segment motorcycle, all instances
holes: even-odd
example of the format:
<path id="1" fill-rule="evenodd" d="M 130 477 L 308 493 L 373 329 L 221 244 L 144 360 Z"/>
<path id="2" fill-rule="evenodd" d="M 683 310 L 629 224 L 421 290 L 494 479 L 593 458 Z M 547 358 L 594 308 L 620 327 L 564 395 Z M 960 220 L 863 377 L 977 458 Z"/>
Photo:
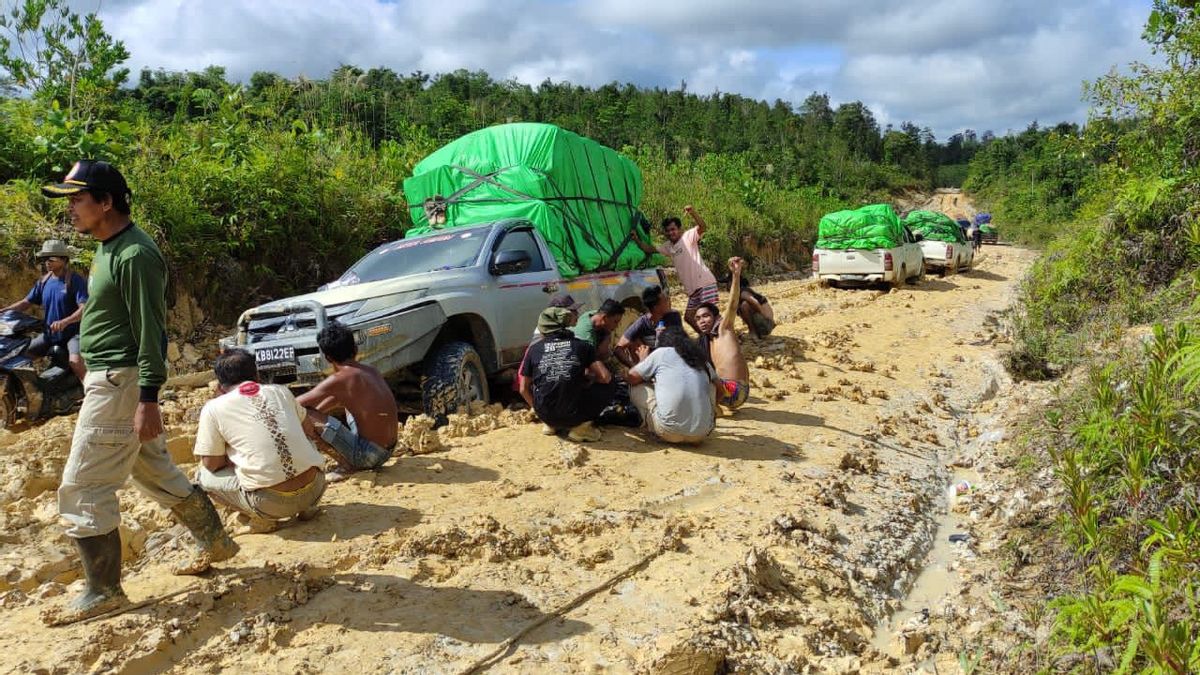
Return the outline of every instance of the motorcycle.
<path id="1" fill-rule="evenodd" d="M 10 311 L 0 314 L 0 429 L 14 425 L 18 420 L 35 421 L 55 416 L 69 414 L 78 410 L 84 394 L 82 385 L 69 366 L 69 354 L 65 345 L 52 345 L 46 357 L 35 359 L 25 353 L 33 339 L 44 332 L 44 323 L 39 319 L 21 312 Z"/>

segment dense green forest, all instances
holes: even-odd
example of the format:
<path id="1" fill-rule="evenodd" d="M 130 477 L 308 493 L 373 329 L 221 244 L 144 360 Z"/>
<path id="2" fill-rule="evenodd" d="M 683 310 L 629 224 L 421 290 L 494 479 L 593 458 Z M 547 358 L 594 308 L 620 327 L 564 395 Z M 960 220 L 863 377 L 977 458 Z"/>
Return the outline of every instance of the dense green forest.
<path id="1" fill-rule="evenodd" d="M 1052 639 L 1014 658 L 1036 668 L 1065 655 L 1076 659 L 1075 672 L 1200 673 L 1200 455 L 1195 451 L 1200 393 L 1200 326 L 1197 322 L 1200 248 L 1200 15 L 1189 0 L 1156 0 L 1143 34 L 1162 62 L 1157 66 L 1137 65 L 1126 75 L 1115 71 L 1088 86 L 1093 113 L 1087 126 L 1031 127 L 1023 133 L 988 144 L 972 160 L 965 186 L 1001 217 L 1006 233 L 1046 245 L 1046 251 L 1027 278 L 1013 315 L 1016 345 L 1008 364 L 1016 375 L 1035 379 L 1062 377 L 1060 401 L 1030 426 L 1023 454 L 1049 462 L 1062 489 L 1061 520 L 1041 524 L 1051 540 L 1038 542 L 1039 551 L 1065 551 L 1047 576 L 1056 630 Z M 1041 462 L 1024 462 L 1033 476 Z"/>
<path id="2" fill-rule="evenodd" d="M 439 145 L 478 128 L 514 120 L 555 123 L 630 154 L 641 167 L 647 188 L 642 208 L 654 222 L 693 202 L 719 234 L 705 250 L 713 260 L 737 252 L 754 258 L 765 240 L 784 255 L 759 263 L 780 268 L 802 264 L 817 220 L 822 213 L 911 189 L 962 182 L 968 161 L 992 136 L 968 131 L 938 143 L 930 130 L 910 123 L 884 128 L 860 101 L 834 106 L 827 95 L 814 93 L 797 107 L 783 101 L 763 102 L 728 93 L 697 94 L 682 85 L 669 91 L 615 83 L 593 88 L 547 81 L 537 86 L 496 80 L 481 72 L 401 75 L 385 68 L 340 67 L 321 81 L 257 72 L 248 83 L 231 82 L 219 65 L 197 72 L 144 71 L 135 80 L 122 66 L 130 54 L 105 32 L 98 18 L 72 13 L 64 0 L 30 0 L 2 19 L 0 66 L 0 222 L 10 235 L 0 240 L 0 256 L 28 256 L 29 241 L 61 226 L 61 210 L 37 195 L 37 184 L 62 175 L 80 156 L 108 158 L 123 169 L 135 191 L 135 219 L 152 229 L 190 290 L 223 321 L 237 311 L 214 301 L 234 290 L 245 303 L 306 289 L 332 278 L 375 243 L 399 236 L 410 223 L 400 184 L 415 163 Z"/>

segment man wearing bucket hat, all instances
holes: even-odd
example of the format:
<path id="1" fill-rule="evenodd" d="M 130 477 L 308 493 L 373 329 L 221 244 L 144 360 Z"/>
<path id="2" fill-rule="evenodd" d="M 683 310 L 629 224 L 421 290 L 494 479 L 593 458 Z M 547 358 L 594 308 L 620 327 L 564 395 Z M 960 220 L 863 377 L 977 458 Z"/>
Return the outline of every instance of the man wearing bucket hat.
<path id="1" fill-rule="evenodd" d="M 85 395 L 58 493 L 59 511 L 69 524 L 67 534 L 75 540 L 82 560 L 86 586 L 83 593 L 61 610 L 43 613 L 43 620 L 53 625 L 75 622 L 116 609 L 128 602 L 120 583 L 121 543 L 119 533 L 120 513 L 116 492 L 130 476 L 141 491 L 167 509 L 190 531 L 199 546 L 194 559 L 174 569 L 178 574 L 196 574 L 236 554 L 238 547 L 225 531 L 216 510 L 206 494 L 188 480 L 167 454 L 157 392 L 166 379 L 165 350 L 165 260 L 152 238 L 131 222 L 128 185 L 119 171 L 104 161 L 80 160 L 61 183 L 43 186 L 45 196 L 68 198 L 68 214 L 75 230 L 99 241 L 89 277 L 89 299 L 81 321 L 81 353 L 89 371 L 84 381 Z"/>
<path id="2" fill-rule="evenodd" d="M 25 312 L 35 305 L 43 308 L 45 328 L 43 335 L 33 340 L 25 352 L 31 356 L 38 357 L 46 355 L 52 346 L 63 345 L 68 349 L 70 367 L 81 382 L 87 373 L 80 351 L 79 324 L 87 298 L 86 281 L 69 267 L 71 249 L 61 240 L 46 240 L 36 256 L 39 262 L 45 265 L 46 273 L 36 283 L 25 298 L 1 310 L 0 313 L 11 310 Z"/>
<path id="3" fill-rule="evenodd" d="M 608 369 L 597 359 L 595 346 L 574 336 L 571 330 L 576 314 L 570 307 L 552 307 L 544 310 L 539 317 L 538 330 L 543 339 L 530 346 L 521 367 L 526 376 L 521 382 L 520 393 L 544 423 L 555 431 L 567 431 L 569 439 L 576 442 L 600 440 L 600 434 L 592 424 L 616 397 L 616 386 Z"/>

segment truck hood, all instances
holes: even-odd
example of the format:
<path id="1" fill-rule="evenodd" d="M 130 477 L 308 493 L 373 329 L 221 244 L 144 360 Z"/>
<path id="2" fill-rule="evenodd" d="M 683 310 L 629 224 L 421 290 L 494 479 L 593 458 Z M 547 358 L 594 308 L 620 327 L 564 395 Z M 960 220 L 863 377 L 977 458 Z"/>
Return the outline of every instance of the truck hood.
<path id="1" fill-rule="evenodd" d="M 379 281 L 341 286 L 265 303 L 259 308 L 268 309 L 299 300 L 315 301 L 327 308 L 352 302 L 389 295 L 428 289 L 431 281 L 427 273 L 393 278 Z"/>

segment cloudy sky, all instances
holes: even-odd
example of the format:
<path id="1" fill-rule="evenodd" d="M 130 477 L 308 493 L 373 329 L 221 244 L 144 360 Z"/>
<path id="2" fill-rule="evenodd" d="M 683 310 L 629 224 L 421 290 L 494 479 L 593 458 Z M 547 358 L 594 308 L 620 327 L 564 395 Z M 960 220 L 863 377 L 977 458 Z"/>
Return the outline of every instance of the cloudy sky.
<path id="1" fill-rule="evenodd" d="M 550 79 L 592 85 L 615 81 L 676 88 L 684 80 L 692 93 L 734 92 L 753 97 L 799 103 L 812 91 L 828 92 L 835 102 L 864 100 L 883 123 L 909 120 L 932 127 L 940 139 L 965 128 L 1003 132 L 1022 129 L 1034 118 L 1044 123 L 1085 120 L 1082 83 L 1128 62 L 1152 59 L 1139 37 L 1152 0 L 538 0 L 74 0 L 79 9 L 100 12 L 108 30 L 128 45 L 134 73 L 145 67 L 179 70 L 221 65 L 237 80 L 259 70 L 321 78 L 340 64 L 434 73 L 464 68 L 534 84 Z"/>

